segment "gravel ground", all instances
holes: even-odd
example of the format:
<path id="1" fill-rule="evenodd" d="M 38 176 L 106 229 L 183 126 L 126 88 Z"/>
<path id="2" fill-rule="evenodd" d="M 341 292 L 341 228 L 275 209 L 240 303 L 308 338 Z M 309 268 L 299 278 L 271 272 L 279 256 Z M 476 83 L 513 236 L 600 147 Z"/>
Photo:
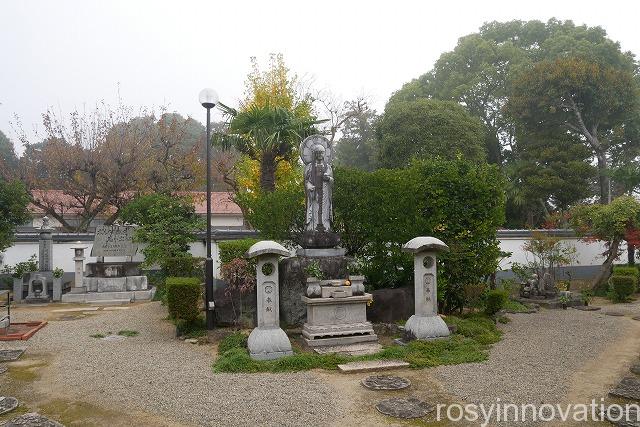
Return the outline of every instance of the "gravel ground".
<path id="1" fill-rule="evenodd" d="M 624 333 L 629 333 L 628 320 L 620 317 L 604 316 L 607 307 L 599 312 L 586 312 L 575 310 L 542 310 L 538 313 L 510 315 L 511 323 L 501 326 L 505 332 L 502 341 L 492 347 L 489 360 L 482 363 L 437 367 L 432 372 L 446 389 L 466 402 L 487 405 L 495 404 L 498 397 L 502 403 L 558 404 L 565 398 L 571 378 L 575 371 L 604 351 L 617 340 L 623 339 Z M 627 307 L 630 313 L 640 311 L 638 304 Z"/>
<path id="2" fill-rule="evenodd" d="M 164 320 L 167 310 L 157 302 L 133 306 L 128 310 L 105 312 L 82 319 L 69 321 L 53 321 L 26 342 L 0 342 L 0 349 L 27 347 L 29 353 L 48 353 L 52 354 L 49 383 L 66 394 L 108 407 L 132 408 L 161 415 L 185 423 L 214 426 L 259 425 L 327 425 L 334 421 L 339 404 L 332 393 L 332 388 L 310 373 L 282 374 L 213 374 L 211 367 L 213 360 L 211 347 L 194 345 L 175 340 L 173 326 Z M 137 330 L 141 335 L 116 342 L 111 342 L 89 337 L 96 333 L 117 332 L 124 329 Z M 44 313 L 32 309 L 13 312 L 15 321 L 42 319 Z"/>

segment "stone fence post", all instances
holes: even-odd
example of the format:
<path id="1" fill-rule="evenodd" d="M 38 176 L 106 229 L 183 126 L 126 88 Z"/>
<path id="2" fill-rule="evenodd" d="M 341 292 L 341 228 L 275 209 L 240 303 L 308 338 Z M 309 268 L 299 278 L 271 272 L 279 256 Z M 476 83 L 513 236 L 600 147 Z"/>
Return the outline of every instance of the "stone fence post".
<path id="1" fill-rule="evenodd" d="M 285 332 L 280 328 L 279 319 L 279 281 L 278 266 L 279 256 L 287 256 L 291 253 L 281 245 L 273 241 L 260 241 L 251 246 L 245 255 L 246 259 L 257 257 L 256 277 L 257 297 L 257 327 L 251 332 L 247 343 L 251 358 L 258 360 L 276 359 L 284 356 L 293 354 L 291 344 Z"/>

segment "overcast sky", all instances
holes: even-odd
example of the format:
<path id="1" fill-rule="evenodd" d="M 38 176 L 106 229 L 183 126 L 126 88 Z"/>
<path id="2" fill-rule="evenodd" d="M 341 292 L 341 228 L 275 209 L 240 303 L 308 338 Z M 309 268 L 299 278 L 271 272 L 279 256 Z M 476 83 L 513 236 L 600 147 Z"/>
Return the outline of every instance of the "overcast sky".
<path id="1" fill-rule="evenodd" d="M 364 1 L 344 0 L 290 1 L 268 0 L 255 1 L 67 0 L 0 0 L 0 128 L 15 142 L 17 138 L 10 124 L 18 114 L 26 131 L 41 127 L 41 113 L 51 106 L 64 113 L 94 105 L 100 100 L 116 104 L 118 90 L 125 104 L 137 107 L 167 105 L 169 109 L 203 121 L 204 111 L 197 101 L 198 91 L 204 87 L 216 88 L 223 103 L 235 106 L 242 95 L 250 56 L 256 56 L 265 64 L 270 52 L 282 52 L 290 69 L 307 80 L 312 80 L 315 89 L 328 90 L 344 101 L 362 94 L 369 96 L 376 109 L 381 110 L 390 94 L 411 79 L 429 70 L 442 52 L 453 49 L 459 37 L 475 31 L 485 22 L 494 20 L 571 19 L 578 24 L 604 27 L 612 39 L 620 42 L 623 49 L 640 55 L 640 36 L 638 30 L 639 4 L 636 0 L 582 1 L 565 0 L 507 1 Z"/>

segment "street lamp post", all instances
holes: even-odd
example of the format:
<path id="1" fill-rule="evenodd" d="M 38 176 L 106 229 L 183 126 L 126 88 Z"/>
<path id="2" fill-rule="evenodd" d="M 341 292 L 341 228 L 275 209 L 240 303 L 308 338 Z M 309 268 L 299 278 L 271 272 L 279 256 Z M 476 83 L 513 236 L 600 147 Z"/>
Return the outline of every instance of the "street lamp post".
<path id="1" fill-rule="evenodd" d="M 208 330 L 214 329 L 213 278 L 213 263 L 211 247 L 211 152 L 210 141 L 211 137 L 210 120 L 210 111 L 218 102 L 218 94 L 212 89 L 206 88 L 199 92 L 199 100 L 201 104 L 207 111 L 206 118 L 206 139 L 205 143 L 206 149 L 206 201 L 207 215 L 206 238 L 205 284 L 205 302 L 206 324 Z"/>

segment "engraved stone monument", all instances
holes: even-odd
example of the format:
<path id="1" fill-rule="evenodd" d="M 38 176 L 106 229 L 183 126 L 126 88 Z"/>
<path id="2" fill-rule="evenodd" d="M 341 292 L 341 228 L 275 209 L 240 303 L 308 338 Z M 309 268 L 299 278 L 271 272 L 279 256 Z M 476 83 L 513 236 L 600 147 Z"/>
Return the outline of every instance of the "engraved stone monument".
<path id="1" fill-rule="evenodd" d="M 257 299 L 257 327 L 253 329 L 248 338 L 247 344 L 251 357 L 256 360 L 265 360 L 274 359 L 293 354 L 291 344 L 285 332 L 280 328 L 279 307 L 279 285 L 278 262 L 280 256 L 290 256 L 289 251 L 275 241 L 260 241 L 251 246 L 244 257 L 251 258 L 257 257 L 256 275 Z"/>
<path id="2" fill-rule="evenodd" d="M 439 239 L 432 237 L 416 237 L 403 245 L 403 251 L 414 254 L 415 314 L 411 316 L 405 324 L 406 338 L 415 339 L 430 339 L 450 336 L 450 332 L 446 324 L 437 313 L 437 276 L 436 253 L 449 250 L 448 246 Z"/>
<path id="3" fill-rule="evenodd" d="M 148 289 L 147 277 L 141 273 L 139 262 L 127 261 L 121 261 L 103 262 L 104 257 L 133 257 L 137 252 L 137 246 L 132 239 L 136 228 L 132 226 L 111 225 L 107 226 L 97 226 L 94 243 L 91 252 L 91 256 L 98 257 L 98 261 L 85 264 L 85 274 L 80 281 L 76 270 L 76 283 L 71 292 L 64 294 L 62 298 L 62 302 L 93 302 L 101 300 L 127 301 L 146 300 L 153 298 L 153 289 Z M 74 261 L 76 261 L 76 269 L 82 265 L 83 249 L 79 247 L 74 247 Z"/>

